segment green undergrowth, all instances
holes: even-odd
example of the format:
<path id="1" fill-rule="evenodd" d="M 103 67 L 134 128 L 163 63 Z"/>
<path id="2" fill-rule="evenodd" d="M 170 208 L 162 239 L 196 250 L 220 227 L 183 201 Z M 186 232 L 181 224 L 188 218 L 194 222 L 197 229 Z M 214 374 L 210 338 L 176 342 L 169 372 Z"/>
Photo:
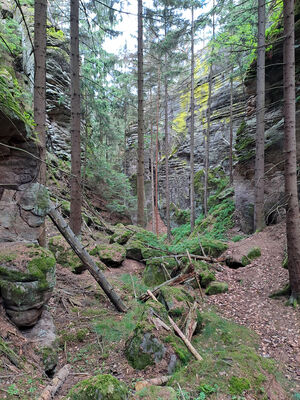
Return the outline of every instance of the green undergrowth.
<path id="1" fill-rule="evenodd" d="M 207 309 L 202 315 L 202 331 L 194 337 L 193 344 L 203 357 L 203 361 L 198 361 L 191 359 L 187 365 L 175 373 L 171 381 L 171 386 L 177 389 L 178 385 L 190 395 L 187 399 L 204 398 L 217 399 L 225 396 L 229 396 L 233 399 L 245 398 L 237 396 L 244 396 L 249 395 L 258 400 L 267 400 L 266 390 L 270 382 L 270 376 L 274 376 L 277 381 L 286 388 L 286 383 L 280 373 L 280 369 L 272 359 L 261 357 L 258 353 L 258 346 L 259 340 L 258 336 L 247 328 L 226 320 L 214 313 L 211 309 Z"/>
<path id="2" fill-rule="evenodd" d="M 126 339 L 134 329 L 140 317 L 144 310 L 144 306 L 136 304 L 132 309 L 132 310 L 128 312 L 121 318 L 118 316 L 107 316 L 102 320 L 94 319 L 94 329 L 97 335 L 109 343 L 117 343 L 122 339 Z"/>

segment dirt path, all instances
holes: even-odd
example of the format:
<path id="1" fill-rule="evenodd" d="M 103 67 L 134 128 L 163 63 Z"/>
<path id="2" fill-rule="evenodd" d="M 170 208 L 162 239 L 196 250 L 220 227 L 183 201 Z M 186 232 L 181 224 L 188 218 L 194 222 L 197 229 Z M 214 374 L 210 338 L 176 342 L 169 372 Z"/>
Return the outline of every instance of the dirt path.
<path id="1" fill-rule="evenodd" d="M 282 288 L 288 281 L 288 272 L 281 267 L 285 245 L 285 227 L 282 223 L 267 228 L 262 232 L 256 234 L 240 242 L 230 244 L 227 254 L 245 254 L 251 248 L 257 246 L 261 248 L 262 255 L 246 267 L 234 270 L 225 266 L 221 272 L 217 272 L 217 279 L 226 281 L 230 287 L 228 293 L 220 296 L 211 296 L 206 300 L 211 304 L 216 306 L 221 315 L 253 329 L 261 338 L 260 352 L 263 356 L 275 358 L 283 363 L 286 367 L 286 378 L 296 380 L 298 393 L 300 389 L 300 310 L 285 306 L 286 298 L 274 299 L 269 298 L 270 293 Z"/>

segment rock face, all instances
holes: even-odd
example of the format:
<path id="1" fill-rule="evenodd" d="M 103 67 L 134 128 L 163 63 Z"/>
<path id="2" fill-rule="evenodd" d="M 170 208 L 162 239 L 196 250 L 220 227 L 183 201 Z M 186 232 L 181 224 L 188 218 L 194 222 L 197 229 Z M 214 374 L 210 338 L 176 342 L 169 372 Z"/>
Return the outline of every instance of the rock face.
<path id="1" fill-rule="evenodd" d="M 253 232 L 255 132 L 256 128 L 256 60 L 250 67 L 243 83 L 239 77 L 234 81 L 233 110 L 233 125 L 235 160 L 234 185 L 237 222 L 245 233 Z M 285 200 L 284 193 L 283 108 L 282 40 L 278 40 L 266 54 L 266 85 L 265 146 L 266 154 L 265 216 L 267 224 L 279 222 L 284 215 Z M 175 207 L 171 208 L 171 223 L 173 227 L 178 224 L 175 211 L 189 209 L 190 132 L 189 128 L 189 91 L 180 89 L 176 97 L 169 101 L 171 135 L 170 146 L 169 169 L 170 201 Z M 229 79 L 225 64 L 222 69 L 215 67 L 212 90 L 210 142 L 210 166 L 211 172 L 217 168 L 228 175 L 229 135 L 229 116 L 230 94 Z M 200 67 L 196 82 L 195 94 L 196 100 L 195 135 L 195 172 L 203 176 L 204 160 L 205 115 L 207 108 L 208 78 L 200 69 L 206 65 L 199 59 Z M 135 182 L 136 176 L 136 149 L 135 145 L 137 138 L 136 126 L 133 125 L 127 134 L 127 149 L 126 172 Z M 161 216 L 165 219 L 165 175 L 164 144 L 160 142 L 159 185 L 159 204 Z M 296 41 L 296 82 L 299 78 L 300 49 L 299 45 L 300 35 L 300 10 L 298 0 L 295 7 L 296 17 L 295 37 Z M 145 174 L 146 184 L 145 191 L 149 218 L 151 217 L 150 162 L 149 149 L 145 151 Z M 196 194 L 196 215 L 202 212 L 203 181 L 199 188 L 195 184 Z M 299 102 L 297 102 L 297 156 L 300 160 L 300 123 Z M 173 94 L 177 88 L 170 88 Z"/>
<path id="2" fill-rule="evenodd" d="M 32 245 L 28 245 L 20 243 L 1 245 L 0 268 L 0 287 L 5 309 L 12 322 L 19 327 L 29 327 L 34 325 L 42 313 L 43 307 L 47 302 L 51 296 L 55 283 L 55 269 L 56 263 L 52 253 L 45 249 Z"/>
<path id="3" fill-rule="evenodd" d="M 27 31 L 23 25 L 22 18 L 18 10 L 10 10 L 11 5 L 2 2 L 0 18 L 13 18 L 18 22 L 23 48 L 22 52 L 18 56 L 18 64 L 8 54 L 1 56 L 0 81 L 0 174 L 0 241 L 17 241 L 22 240 L 33 241 L 38 239 L 41 226 L 43 222 L 43 216 L 31 212 L 27 205 L 21 205 L 25 202 L 33 202 L 31 194 L 32 189 L 31 185 L 36 181 L 39 170 L 39 147 L 35 136 L 32 118 L 29 112 L 32 108 L 32 104 L 28 102 L 27 97 L 33 89 L 32 85 L 33 79 L 34 61 L 28 36 Z M 48 132 L 47 147 L 56 155 L 65 159 L 70 157 L 70 139 L 68 126 L 70 117 L 70 107 L 69 92 L 70 82 L 68 58 L 68 42 L 62 31 L 50 26 L 47 30 L 47 110 Z M 32 10 L 29 6 L 24 5 L 23 11 L 30 22 Z M 34 28 L 29 24 L 29 30 Z"/>

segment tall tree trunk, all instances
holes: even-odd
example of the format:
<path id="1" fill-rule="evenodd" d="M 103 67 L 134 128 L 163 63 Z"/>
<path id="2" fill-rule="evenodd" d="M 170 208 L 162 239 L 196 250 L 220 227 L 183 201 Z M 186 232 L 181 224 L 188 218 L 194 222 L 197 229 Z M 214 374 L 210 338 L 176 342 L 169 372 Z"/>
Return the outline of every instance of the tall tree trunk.
<path id="1" fill-rule="evenodd" d="M 39 154 L 41 161 L 38 179 L 41 184 L 46 185 L 46 35 L 47 13 L 47 0 L 36 0 L 34 4 L 34 40 L 35 62 L 34 89 L 34 118 L 36 125 L 35 129 L 39 140 Z M 42 225 L 39 240 L 39 244 L 44 247 L 46 246 L 46 235 L 45 224 Z"/>
<path id="2" fill-rule="evenodd" d="M 257 89 L 256 112 L 256 147 L 255 170 L 255 194 L 254 217 L 254 229 L 257 230 L 261 229 L 265 226 L 264 219 L 264 132 L 265 128 L 264 124 L 265 110 L 265 0 L 258 0 L 258 47 L 257 70 Z"/>
<path id="3" fill-rule="evenodd" d="M 286 195 L 288 200 L 286 222 L 288 261 L 289 276 L 291 288 L 291 302 L 297 301 L 300 302 L 300 233 L 299 210 L 297 183 L 297 169 L 296 146 L 296 122 L 295 99 L 295 48 L 294 19 L 294 0 L 286 0 L 284 3 L 284 50 L 283 54 L 284 76 L 284 123 L 285 145 L 285 153 L 286 157 L 285 166 L 285 185 Z"/>
<path id="4" fill-rule="evenodd" d="M 210 129 L 211 107 L 211 103 L 212 81 L 212 69 L 213 63 L 214 62 L 210 61 L 209 76 L 208 100 L 207 109 L 207 129 L 205 139 L 205 165 L 204 188 L 204 213 L 206 217 L 208 213 L 208 197 L 209 193 L 208 188 L 209 163 L 210 141 Z M 213 36 L 212 40 L 214 41 L 215 35 L 215 18 L 214 11 L 215 3 L 213 0 Z M 214 49 L 214 43 L 210 54 L 213 55 Z"/>
<path id="5" fill-rule="evenodd" d="M 167 74 L 167 70 L 168 64 L 167 66 L 168 58 L 166 52 L 164 58 L 165 65 L 164 72 L 165 72 L 164 79 L 164 88 L 165 102 L 164 106 L 165 118 L 165 122 L 164 126 L 165 130 L 165 158 L 166 180 L 165 194 L 166 202 L 166 212 L 167 234 L 167 240 L 170 241 L 171 239 L 170 213 L 170 203 L 169 180 L 169 136 L 168 105 L 168 87 Z M 165 24 L 165 39 L 167 34 L 166 23 Z"/>
<path id="6" fill-rule="evenodd" d="M 156 120 L 157 124 L 156 135 L 156 157 L 155 178 L 155 221 L 156 233 L 157 237 L 159 236 L 158 221 L 159 223 L 158 212 L 158 163 L 159 143 L 159 122 L 160 102 L 160 82 L 161 78 L 160 63 L 158 66 L 158 78 L 157 97 L 157 101 Z"/>
<path id="7" fill-rule="evenodd" d="M 70 214 L 70 225 L 72 230 L 76 236 L 80 235 L 81 227 L 81 206 L 82 202 L 81 183 L 81 148 L 80 127 L 81 121 L 80 98 L 80 89 L 79 66 L 80 61 L 79 56 L 79 0 L 71 0 L 70 15 L 70 26 L 71 40 L 70 44 L 71 54 L 71 175 L 71 191 Z"/>
<path id="8" fill-rule="evenodd" d="M 138 154 L 137 177 L 137 186 L 138 208 L 137 222 L 139 226 L 144 226 L 144 133 L 144 129 L 143 94 L 143 18 L 142 13 L 143 7 L 142 0 L 138 0 Z"/>
<path id="9" fill-rule="evenodd" d="M 230 128 L 229 147 L 229 171 L 230 185 L 234 184 L 233 183 L 233 68 L 231 69 L 230 84 Z"/>
<path id="10" fill-rule="evenodd" d="M 191 232 L 193 232 L 195 223 L 195 212 L 194 189 L 194 111 L 195 107 L 194 100 L 194 45 L 194 9 L 192 5 L 191 12 L 191 104 L 190 106 L 191 110 L 190 139 L 190 214 Z"/>
<path id="11" fill-rule="evenodd" d="M 154 185 L 155 187 L 154 180 L 154 159 L 153 138 L 153 133 L 154 135 L 153 129 L 152 108 L 152 100 L 153 102 L 152 95 L 152 91 L 150 88 L 150 127 L 151 133 L 150 154 L 150 159 L 151 167 L 150 165 L 151 181 L 151 198 L 152 218 L 152 231 L 154 234 L 155 230 L 155 202 Z"/>

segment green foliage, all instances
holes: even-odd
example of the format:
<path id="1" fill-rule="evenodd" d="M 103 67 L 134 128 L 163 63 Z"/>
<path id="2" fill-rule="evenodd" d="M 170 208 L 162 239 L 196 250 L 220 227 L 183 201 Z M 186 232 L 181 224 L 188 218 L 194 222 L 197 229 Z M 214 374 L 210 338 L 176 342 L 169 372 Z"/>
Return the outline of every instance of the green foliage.
<path id="1" fill-rule="evenodd" d="M 126 400 L 128 397 L 128 390 L 124 383 L 122 383 L 116 378 L 110 375 L 98 375 L 81 381 L 72 388 L 69 392 L 67 396 L 70 400 L 93 400 L 97 399 L 108 400 Z"/>
<path id="2" fill-rule="evenodd" d="M 244 239 L 245 236 L 243 235 L 237 235 L 233 237 L 232 240 L 233 242 L 237 242 L 243 239 Z"/>
<path id="3" fill-rule="evenodd" d="M 229 381 L 229 390 L 230 394 L 235 395 L 239 395 L 243 393 L 245 391 L 249 389 L 250 389 L 250 383 L 248 379 L 244 377 L 240 377 L 232 376 Z"/>
<path id="4" fill-rule="evenodd" d="M 242 264 L 245 266 L 251 263 L 252 260 L 261 256 L 261 249 L 258 247 L 254 247 L 248 252 L 247 256 L 243 256 L 241 260 Z"/>
<path id="5" fill-rule="evenodd" d="M 7 52 L 11 55 L 15 57 L 20 54 L 22 50 L 21 43 L 21 39 L 20 35 L 18 31 L 18 24 L 16 20 L 9 17 L 5 19 L 0 19 L 0 49 L 2 54 Z"/>
<path id="6" fill-rule="evenodd" d="M 14 73 L 12 69 L 7 67 L 2 67 L 0 70 L 0 110 L 10 118 L 13 119 L 19 119 L 23 121 L 29 127 L 33 128 L 34 124 L 32 116 L 26 111 L 24 107 L 25 95 L 23 90 L 15 77 Z"/>
<path id="7" fill-rule="evenodd" d="M 199 351 L 203 358 L 201 362 L 191 359 L 186 367 L 179 369 L 174 375 L 170 382 L 171 386 L 176 387 L 178 382 L 184 392 L 190 393 L 188 399 L 193 399 L 200 398 L 201 393 L 204 393 L 201 398 L 226 398 L 230 396 L 240 396 L 245 390 L 250 397 L 259 400 L 265 400 L 265 390 L 268 386 L 272 375 L 281 382 L 280 369 L 278 365 L 272 360 L 260 356 L 257 351 L 259 342 L 259 337 L 252 331 L 244 327 L 224 319 L 217 315 L 211 309 L 206 308 L 202 315 L 202 328 L 200 333 L 193 337 L 193 345 Z"/>

